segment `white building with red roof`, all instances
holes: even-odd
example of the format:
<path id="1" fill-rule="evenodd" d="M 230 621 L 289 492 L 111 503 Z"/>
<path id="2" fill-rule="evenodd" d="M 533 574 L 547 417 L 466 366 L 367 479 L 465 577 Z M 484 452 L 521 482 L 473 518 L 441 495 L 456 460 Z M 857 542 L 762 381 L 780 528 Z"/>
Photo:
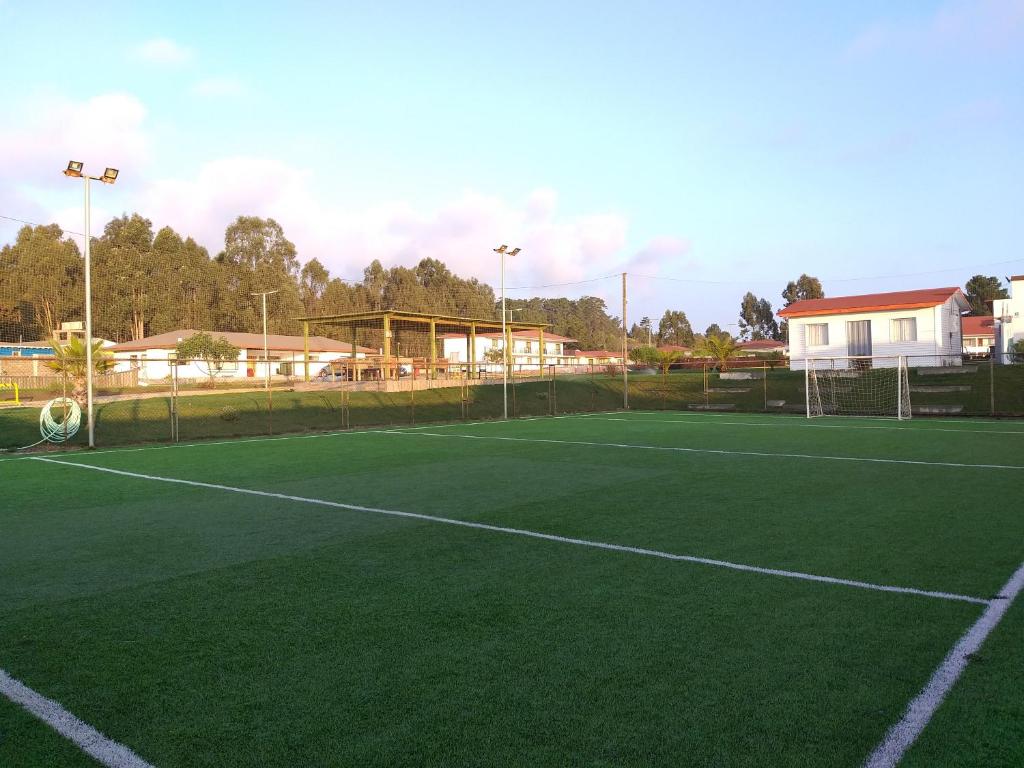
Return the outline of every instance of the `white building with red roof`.
<path id="1" fill-rule="evenodd" d="M 1010 286 L 1010 297 L 1006 299 L 998 299 L 993 302 L 993 308 L 995 332 L 995 340 L 994 347 L 998 355 L 997 359 L 1001 362 L 1010 362 L 1009 358 L 1005 356 L 1010 350 L 1010 345 L 1016 342 L 1024 341 L 1024 275 L 1017 275 L 1009 278 Z"/>
<path id="2" fill-rule="evenodd" d="M 269 364 L 271 375 L 299 375 L 306 359 L 303 336 L 272 334 L 267 335 L 267 361 L 263 361 L 264 353 L 264 335 L 259 333 L 223 332 L 180 329 L 132 341 L 117 344 L 109 348 L 118 364 L 116 370 L 138 369 L 141 380 L 156 380 L 171 376 L 171 365 L 176 365 L 179 378 L 200 378 L 211 375 L 207 365 L 201 361 L 176 362 L 175 350 L 178 343 L 198 333 L 207 333 L 215 339 L 222 337 L 240 350 L 238 360 L 223 363 L 213 374 L 221 379 L 265 378 Z M 350 343 L 319 336 L 310 336 L 308 342 L 310 374 L 315 375 L 326 362 L 352 357 L 352 347 Z M 378 354 L 378 350 L 357 346 L 355 358 Z"/>
<path id="3" fill-rule="evenodd" d="M 895 366 L 898 356 L 906 357 L 909 367 L 928 367 L 961 365 L 963 349 L 961 315 L 971 308 L 962 291 L 956 287 L 949 287 L 797 301 L 777 313 L 788 321 L 789 333 L 790 367 L 795 370 L 805 370 L 808 360 L 815 359 L 815 367 L 832 367 L 842 364 L 840 359 L 855 357 L 875 357 L 874 366 Z"/>
<path id="4" fill-rule="evenodd" d="M 988 355 L 995 344 L 995 325 L 993 316 L 964 316 L 962 320 L 963 350 L 965 354 L 974 355 Z"/>
<path id="5" fill-rule="evenodd" d="M 513 369 L 520 371 L 535 369 L 540 370 L 542 357 L 544 365 L 571 366 L 576 364 L 576 358 L 571 351 L 566 350 L 566 344 L 576 343 L 575 339 L 543 331 L 543 357 L 541 353 L 540 331 L 536 330 L 512 331 L 510 352 Z M 502 348 L 502 332 L 476 333 L 475 340 L 475 362 L 480 364 L 483 370 L 501 371 L 500 356 L 497 361 L 487 359 L 490 351 Z M 466 334 L 442 334 L 443 355 L 451 364 L 468 363 L 470 359 L 470 342 Z"/>

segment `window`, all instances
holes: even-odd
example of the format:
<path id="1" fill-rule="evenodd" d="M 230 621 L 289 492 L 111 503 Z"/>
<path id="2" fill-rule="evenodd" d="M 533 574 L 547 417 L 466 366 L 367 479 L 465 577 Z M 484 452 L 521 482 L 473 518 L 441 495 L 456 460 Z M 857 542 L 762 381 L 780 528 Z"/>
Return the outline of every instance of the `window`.
<path id="1" fill-rule="evenodd" d="M 891 337 L 893 342 L 917 341 L 916 318 L 899 318 L 891 320 Z"/>
<path id="2" fill-rule="evenodd" d="M 829 342 L 828 327 L 828 323 L 817 323 L 806 325 L 807 333 L 807 346 L 827 346 Z"/>

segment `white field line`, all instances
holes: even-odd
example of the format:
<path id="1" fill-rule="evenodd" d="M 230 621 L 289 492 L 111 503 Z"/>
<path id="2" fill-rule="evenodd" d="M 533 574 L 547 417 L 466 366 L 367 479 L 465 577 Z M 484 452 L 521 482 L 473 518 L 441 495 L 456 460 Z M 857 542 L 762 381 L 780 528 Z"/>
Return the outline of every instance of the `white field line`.
<path id="1" fill-rule="evenodd" d="M 296 434 L 276 436 L 263 436 L 222 440 L 201 440 L 194 442 L 92 450 L 84 449 L 68 451 L 60 455 L 71 457 L 81 455 L 91 456 L 121 453 L 231 445 L 240 444 L 323 438 L 362 434 L 378 434 L 382 431 L 379 426 L 369 426 L 343 430 L 326 431 L 309 434 Z M 459 426 L 472 426 L 485 424 L 510 423 L 550 419 L 567 419 L 593 415 L 597 416 L 620 411 L 607 411 L 590 414 L 570 414 L 559 416 L 526 417 L 511 419 L 507 422 L 497 419 L 466 422 L 437 423 L 420 426 L 401 427 L 405 429 L 449 428 Z M 39 458 L 39 454 L 17 454 L 5 456 L 0 455 L 0 461 L 18 461 Z"/>
<path id="2" fill-rule="evenodd" d="M 985 605 L 990 602 L 986 599 L 953 593 L 898 586 L 876 584 L 860 581 L 779 569 L 768 568 L 697 556 L 676 554 L 657 550 L 596 541 L 418 513 L 392 510 L 259 490 L 139 473 L 82 463 L 37 457 L 38 461 L 108 473 L 121 476 L 283 500 L 328 507 L 425 521 L 543 540 L 677 561 L 695 563 L 740 571 L 846 586 L 875 591 L 906 594 Z"/>
<path id="3" fill-rule="evenodd" d="M 0 693 L 52 728 L 77 746 L 81 750 L 107 768 L 154 768 L 151 764 L 145 761 L 127 747 L 108 738 L 66 710 L 57 702 L 43 696 L 12 677 L 0 668 Z"/>
<path id="4" fill-rule="evenodd" d="M 917 460 L 843 456 L 773 452 L 764 452 L 648 445 L 589 441 L 513 437 L 489 435 L 465 435 L 448 433 L 416 432 L 395 429 L 379 431 L 383 434 L 410 435 L 478 440 L 485 440 L 598 447 L 733 456 L 746 456 L 776 458 L 792 458 L 814 460 L 854 462 L 942 467 L 991 469 L 1006 470 L 1024 470 L 1024 466 L 1012 465 L 940 462 Z"/>
<path id="5" fill-rule="evenodd" d="M 958 419 L 942 416 L 930 416 L 902 422 L 903 428 L 910 429 L 919 428 L 923 430 L 929 429 L 920 425 L 941 423 L 946 424 L 968 424 L 976 426 L 980 424 L 1005 425 L 1017 423 L 1023 421 L 1018 417 L 992 418 L 964 418 Z M 851 422 L 872 421 L 894 422 L 896 417 L 874 416 L 823 416 L 814 420 L 833 419 Z M 807 421 L 806 417 L 798 413 L 790 414 L 755 412 L 748 412 L 748 416 L 756 416 L 769 420 L 778 420 Z M 674 410 L 689 418 L 710 420 L 728 418 L 727 414 L 720 412 L 707 412 Z M 667 413 L 672 413 L 674 409 L 664 409 L 660 410 L 628 410 L 629 415 L 644 415 L 663 416 Z M 853 423 L 829 425 L 841 428 L 849 428 L 858 425 Z M 603 413 L 628 413 L 621 409 Z M 580 415 L 605 415 L 597 412 Z"/>
<path id="6" fill-rule="evenodd" d="M 925 433 L 940 432 L 949 433 L 999 435 L 1024 435 L 1024 430 L 987 430 L 953 429 L 936 427 L 920 428 L 887 426 L 823 424 L 781 423 L 738 421 L 711 421 L 707 419 L 642 419 L 600 416 L 590 418 L 594 421 L 607 421 L 636 423 L 640 424 L 653 423 L 706 424 L 749 426 L 774 428 L 785 427 L 801 429 L 883 430 L 909 433 L 917 436 Z"/>
<path id="7" fill-rule="evenodd" d="M 990 602 L 980 618 L 957 642 L 921 692 L 910 702 L 902 719 L 894 725 L 864 764 L 865 768 L 892 768 L 897 765 L 922 732 L 966 667 L 972 654 L 977 653 L 988 636 L 1000 622 L 1007 611 L 1024 587 L 1024 564 L 1022 564 L 1005 585 L 998 596 Z"/>

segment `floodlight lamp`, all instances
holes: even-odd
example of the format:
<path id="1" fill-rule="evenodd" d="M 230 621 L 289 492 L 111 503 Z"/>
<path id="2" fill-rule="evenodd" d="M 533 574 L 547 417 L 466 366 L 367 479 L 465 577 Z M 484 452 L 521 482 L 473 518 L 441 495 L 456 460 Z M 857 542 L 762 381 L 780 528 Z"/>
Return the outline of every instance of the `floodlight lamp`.
<path id="1" fill-rule="evenodd" d="M 82 175 L 83 163 L 78 161 L 69 161 L 67 169 L 63 172 L 65 176 L 74 177 L 81 177 Z"/>
<path id="2" fill-rule="evenodd" d="M 103 183 L 109 184 L 113 184 L 116 180 L 119 172 L 118 169 L 107 167 L 100 179 Z"/>
<path id="3" fill-rule="evenodd" d="M 498 248 L 493 249 L 493 251 L 497 253 L 504 254 L 506 251 L 508 247 L 505 243 Z"/>
<path id="4" fill-rule="evenodd" d="M 517 247 L 508 253 L 509 256 L 516 256 L 520 251 L 521 253 L 521 248 Z"/>

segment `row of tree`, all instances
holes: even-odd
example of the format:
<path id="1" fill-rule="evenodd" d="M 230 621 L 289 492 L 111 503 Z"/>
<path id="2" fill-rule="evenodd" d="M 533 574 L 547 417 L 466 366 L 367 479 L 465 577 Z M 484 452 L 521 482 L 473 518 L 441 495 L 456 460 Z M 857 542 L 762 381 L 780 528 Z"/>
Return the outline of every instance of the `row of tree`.
<path id="1" fill-rule="evenodd" d="M 213 257 L 193 239 L 166 227 L 154 232 L 152 222 L 136 213 L 112 219 L 92 242 L 94 334 L 117 341 L 138 340 L 146 336 L 185 328 L 220 331 L 260 331 L 262 320 L 259 293 L 267 291 L 268 323 L 271 333 L 300 334 L 298 317 L 386 309 L 397 309 L 490 319 L 501 317 L 493 288 L 473 278 L 461 279 L 436 259 L 423 259 L 414 267 L 384 267 L 374 259 L 357 282 L 334 277 L 316 258 L 301 265 L 295 247 L 275 220 L 241 215 L 225 231 L 224 248 Z M 84 280 L 80 248 L 55 225 L 22 227 L 13 243 L 0 248 L 0 341 L 47 339 L 60 322 L 83 319 Z M 513 320 L 549 323 L 553 332 L 577 339 L 582 348 L 620 349 L 621 324 L 601 298 L 588 296 L 580 298 L 537 298 L 508 300 Z M 628 330 L 631 345 L 694 347 L 706 339 L 725 335 L 717 323 L 696 334 L 684 311 L 667 309 L 656 325 L 647 316 Z M 771 302 L 748 291 L 740 301 L 739 338 L 786 340 L 786 322 L 778 323 Z M 974 314 L 991 314 L 991 300 L 1008 295 L 997 277 L 973 276 L 964 287 Z M 785 307 L 796 301 L 825 297 L 820 280 L 804 273 L 781 292 Z M 329 325 L 316 330 L 331 336 Z"/>

